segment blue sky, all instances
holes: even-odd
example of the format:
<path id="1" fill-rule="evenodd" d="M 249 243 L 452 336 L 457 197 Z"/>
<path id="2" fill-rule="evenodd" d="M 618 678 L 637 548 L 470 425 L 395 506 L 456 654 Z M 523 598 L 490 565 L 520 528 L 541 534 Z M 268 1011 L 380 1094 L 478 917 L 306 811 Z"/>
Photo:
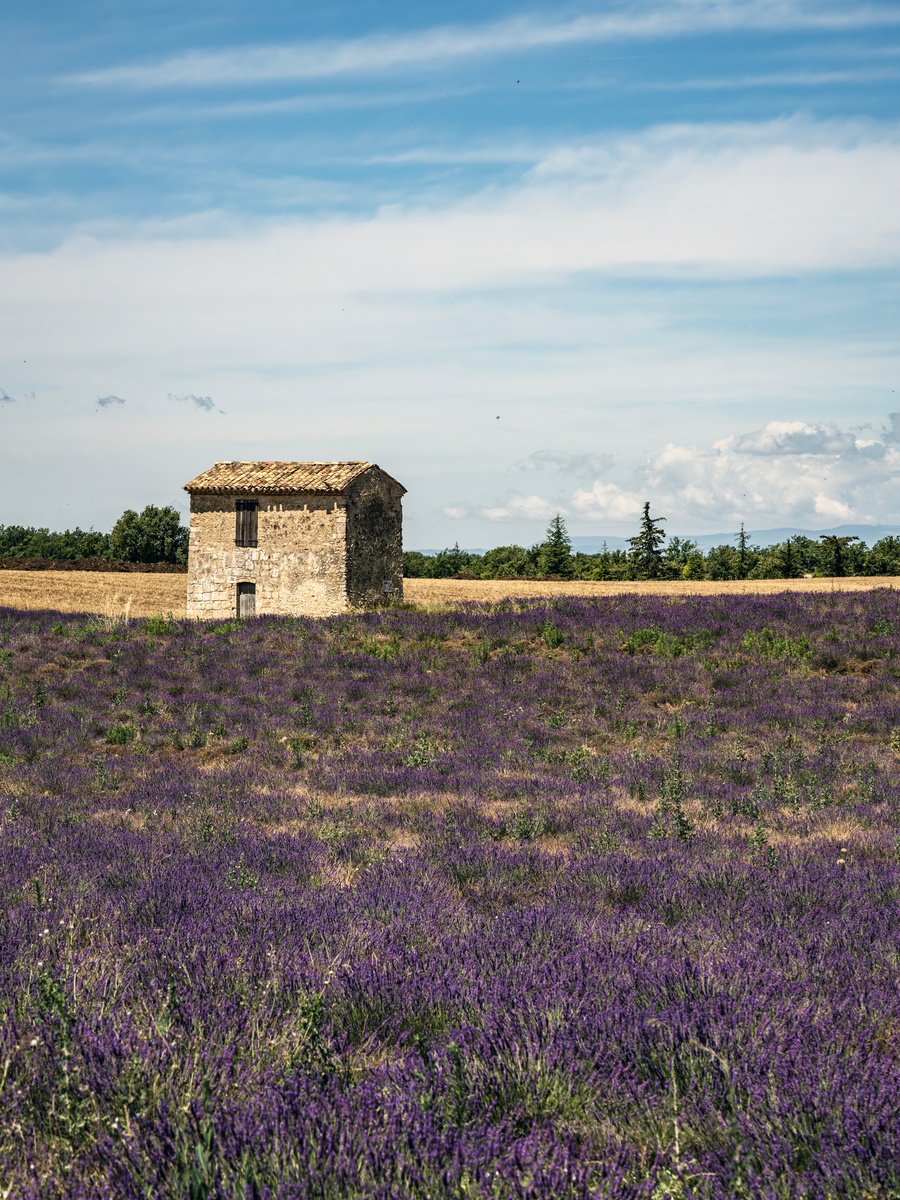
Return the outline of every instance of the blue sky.
<path id="1" fill-rule="evenodd" d="M 900 3 L 784 0 L 681 0 L 541 6 L 506 3 L 277 3 L 6 0 L 0 143 L 0 522 L 107 528 L 125 507 L 184 502 L 181 484 L 217 459 L 373 459 L 404 482 L 407 545 L 533 543 L 557 510 L 575 535 L 631 533 L 645 497 L 676 532 L 900 520 Z"/>

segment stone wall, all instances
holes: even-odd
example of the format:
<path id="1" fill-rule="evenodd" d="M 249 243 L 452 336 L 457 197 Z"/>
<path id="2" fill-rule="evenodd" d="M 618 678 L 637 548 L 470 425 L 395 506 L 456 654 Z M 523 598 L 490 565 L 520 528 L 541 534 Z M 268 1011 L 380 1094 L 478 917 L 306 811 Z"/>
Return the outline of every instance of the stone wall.
<path id="1" fill-rule="evenodd" d="M 235 547 L 235 496 L 191 496 L 191 512 L 187 610 L 189 616 L 222 619 L 236 616 L 238 582 L 256 583 L 256 613 L 319 616 L 348 610 L 346 582 L 346 512 L 343 497 L 293 497 L 241 495 L 240 499 L 259 500 L 257 548 Z"/>
<path id="2" fill-rule="evenodd" d="M 375 468 L 366 472 L 351 484 L 347 496 L 347 591 L 350 602 L 354 607 L 372 607 L 403 597 L 402 516 L 402 488 L 386 474 Z"/>

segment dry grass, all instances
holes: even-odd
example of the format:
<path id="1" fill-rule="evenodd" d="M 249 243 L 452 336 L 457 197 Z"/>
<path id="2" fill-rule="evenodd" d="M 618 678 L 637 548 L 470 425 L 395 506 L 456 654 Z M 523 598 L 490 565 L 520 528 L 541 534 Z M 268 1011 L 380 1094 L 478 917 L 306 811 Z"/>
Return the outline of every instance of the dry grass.
<path id="1" fill-rule="evenodd" d="M 0 604 L 21 609 L 46 609 L 65 612 L 88 612 L 101 614 L 111 619 L 128 616 L 141 617 L 171 613 L 175 616 L 184 616 L 186 599 L 186 576 L 182 574 L 69 571 L 28 571 L 4 570 L 0 573 Z"/>
<path id="2" fill-rule="evenodd" d="M 0 570 L 0 604 L 16 608 L 99 613 L 111 619 L 128 616 L 143 617 L 159 614 L 185 615 L 186 576 L 177 574 L 31 571 Z M 741 581 L 591 582 L 543 582 L 516 580 L 452 580 L 409 579 L 404 583 L 406 600 L 424 607 L 440 607 L 464 601 L 497 601 L 511 597 L 525 598 L 562 595 L 607 596 L 637 593 L 673 596 L 736 593 L 767 594 L 786 590 L 809 591 L 862 590 L 885 587 L 896 588 L 900 580 L 896 577 L 859 577 L 855 578 Z"/>
<path id="3" fill-rule="evenodd" d="M 511 597 L 525 598 L 563 595 L 586 596 L 610 596 L 634 593 L 665 596 L 702 595 L 721 593 L 771 594 L 788 590 L 805 591 L 866 590 L 883 587 L 896 588 L 900 582 L 899 577 L 852 577 L 848 578 L 818 578 L 723 581 L 597 582 L 592 581 L 550 582 L 519 580 L 496 580 L 414 579 L 404 581 L 405 598 L 413 603 L 430 606 L 452 604 L 463 600 L 496 601 Z"/>

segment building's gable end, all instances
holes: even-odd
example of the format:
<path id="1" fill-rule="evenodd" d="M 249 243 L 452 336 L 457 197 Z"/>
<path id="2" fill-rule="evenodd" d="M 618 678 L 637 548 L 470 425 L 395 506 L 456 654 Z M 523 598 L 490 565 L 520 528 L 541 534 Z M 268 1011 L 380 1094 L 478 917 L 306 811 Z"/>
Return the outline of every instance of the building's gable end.
<path id="1" fill-rule="evenodd" d="M 376 465 L 353 481 L 347 495 L 347 590 L 350 603 L 355 606 L 369 607 L 402 597 L 402 498 L 406 489 Z"/>

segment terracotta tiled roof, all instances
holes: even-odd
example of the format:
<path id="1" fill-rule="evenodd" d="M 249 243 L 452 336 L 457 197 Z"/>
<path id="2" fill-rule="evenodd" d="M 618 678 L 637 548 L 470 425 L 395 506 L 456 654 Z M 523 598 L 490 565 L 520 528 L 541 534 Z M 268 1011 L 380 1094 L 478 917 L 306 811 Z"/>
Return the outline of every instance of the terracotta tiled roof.
<path id="1" fill-rule="evenodd" d="M 224 494 L 247 492 L 267 494 L 321 493 L 332 494 L 344 492 L 357 477 L 371 468 L 380 469 L 370 462 L 219 462 L 183 486 L 189 493 Z"/>

